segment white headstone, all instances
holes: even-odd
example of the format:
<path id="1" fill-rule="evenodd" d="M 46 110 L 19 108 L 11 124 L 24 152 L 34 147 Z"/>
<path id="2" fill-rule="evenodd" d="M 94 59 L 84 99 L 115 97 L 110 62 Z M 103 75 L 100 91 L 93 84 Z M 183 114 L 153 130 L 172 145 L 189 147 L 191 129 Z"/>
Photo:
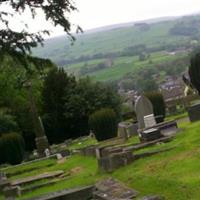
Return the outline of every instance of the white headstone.
<path id="1" fill-rule="evenodd" d="M 59 160 L 63 159 L 62 155 L 58 153 L 57 155 L 56 153 L 57 160 Z"/>
<path id="2" fill-rule="evenodd" d="M 156 125 L 156 123 L 155 119 L 154 114 L 149 115 L 145 116 L 144 117 L 145 128 L 151 127 L 155 125 Z"/>
<path id="3" fill-rule="evenodd" d="M 50 156 L 50 152 L 48 148 L 44 150 L 46 151 L 44 152 L 46 157 L 49 157 Z"/>

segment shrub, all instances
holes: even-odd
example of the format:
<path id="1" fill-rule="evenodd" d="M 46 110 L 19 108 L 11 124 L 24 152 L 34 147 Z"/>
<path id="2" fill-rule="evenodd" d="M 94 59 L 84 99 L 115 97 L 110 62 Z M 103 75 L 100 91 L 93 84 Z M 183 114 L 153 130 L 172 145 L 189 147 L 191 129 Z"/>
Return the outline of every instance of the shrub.
<path id="1" fill-rule="evenodd" d="M 153 105 L 154 115 L 157 116 L 163 116 L 162 118 L 158 118 L 156 119 L 157 123 L 163 122 L 165 117 L 165 104 L 163 96 L 160 92 L 148 92 L 150 93 L 146 93 L 145 96 L 150 100 Z"/>
<path id="2" fill-rule="evenodd" d="M 112 109 L 108 108 L 104 108 L 102 109 L 97 111 L 92 114 L 89 118 L 89 125 L 91 129 L 94 133 L 98 141 L 101 141 L 112 138 L 117 136 L 117 116 L 115 112 Z"/>
<path id="3" fill-rule="evenodd" d="M 24 153 L 24 141 L 21 135 L 20 135 L 16 133 L 10 133 L 6 134 L 3 134 L 0 138 L 0 164 L 7 163 L 12 164 L 12 165 L 21 163 L 23 159 Z"/>

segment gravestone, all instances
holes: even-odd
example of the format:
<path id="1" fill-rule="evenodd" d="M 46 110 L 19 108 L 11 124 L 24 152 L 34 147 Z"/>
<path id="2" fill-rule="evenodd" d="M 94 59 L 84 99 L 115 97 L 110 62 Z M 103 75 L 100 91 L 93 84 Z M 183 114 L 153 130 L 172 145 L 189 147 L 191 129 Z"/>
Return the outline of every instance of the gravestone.
<path id="1" fill-rule="evenodd" d="M 118 125 L 118 136 L 124 138 L 126 140 L 128 138 L 134 136 L 132 135 L 137 135 L 138 125 L 137 123 L 133 123 L 124 121 L 125 122 L 120 122 Z"/>
<path id="2" fill-rule="evenodd" d="M 126 125 L 122 122 L 118 124 L 118 136 L 124 139 L 125 140 L 129 139 L 128 138 L 128 135 Z"/>
<path id="3" fill-rule="evenodd" d="M 188 112 L 189 118 L 191 122 L 199 121 L 200 119 L 200 104 L 196 104 L 188 108 Z"/>
<path id="4" fill-rule="evenodd" d="M 144 117 L 145 128 L 151 127 L 155 125 L 156 125 L 156 123 L 155 119 L 154 114 L 149 115 L 145 116 Z"/>
<path id="5" fill-rule="evenodd" d="M 153 113 L 153 106 L 149 99 L 143 95 L 142 95 L 138 97 L 135 104 L 135 110 L 138 122 L 139 128 L 140 129 L 146 128 L 145 127 L 145 122 L 144 118 L 145 116 L 152 115 Z M 153 123 L 152 125 L 154 125 Z M 153 122 L 153 119 L 152 120 Z M 154 120 L 155 122 L 155 119 Z"/>
<path id="6" fill-rule="evenodd" d="M 48 148 L 46 148 L 44 152 L 46 157 L 49 157 L 50 156 L 50 152 Z"/>

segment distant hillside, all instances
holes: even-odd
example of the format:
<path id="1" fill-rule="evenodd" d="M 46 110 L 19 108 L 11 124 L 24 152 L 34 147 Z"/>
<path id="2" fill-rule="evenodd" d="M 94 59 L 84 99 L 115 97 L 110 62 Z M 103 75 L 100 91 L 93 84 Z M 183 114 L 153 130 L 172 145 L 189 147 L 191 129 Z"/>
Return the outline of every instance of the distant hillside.
<path id="1" fill-rule="evenodd" d="M 138 79 L 143 73 L 142 77 L 150 77 L 154 74 L 160 74 L 162 78 L 161 79 L 168 75 L 179 75 L 185 70 L 189 63 L 188 52 L 200 44 L 200 15 L 191 15 L 193 16 L 177 17 L 168 17 L 137 22 L 133 23 L 134 22 L 105 27 L 88 31 L 83 34 L 77 36 L 74 45 L 72 46 L 65 36 L 53 38 L 45 41 L 45 47 L 35 49 L 34 54 L 41 57 L 50 58 L 60 66 L 64 66 L 68 73 L 73 73 L 77 76 L 91 76 L 93 79 L 102 81 L 123 80 L 131 75 L 131 79 Z M 143 71 L 148 70 L 148 76 Z"/>
<path id="2" fill-rule="evenodd" d="M 85 56 L 91 56 L 99 54 L 106 54 L 124 51 L 127 48 L 140 44 L 144 44 L 149 47 L 155 47 L 161 45 L 171 45 L 175 43 L 180 46 L 188 42 L 191 35 L 188 36 L 184 35 L 172 35 L 169 33 L 171 28 L 177 23 L 183 22 L 189 20 L 196 19 L 200 20 L 200 16 L 190 16 L 192 17 L 174 18 L 162 18 L 150 20 L 139 22 L 148 24 L 148 29 L 143 30 L 142 27 L 138 27 L 133 25 L 135 23 L 131 23 L 125 24 L 112 26 L 87 32 L 81 35 L 78 35 L 75 43 L 72 47 L 66 37 L 67 36 L 57 37 L 52 39 L 46 40 L 44 48 L 37 48 L 33 53 L 39 56 L 50 58 L 59 64 L 63 65 L 67 64 L 76 59 Z"/>

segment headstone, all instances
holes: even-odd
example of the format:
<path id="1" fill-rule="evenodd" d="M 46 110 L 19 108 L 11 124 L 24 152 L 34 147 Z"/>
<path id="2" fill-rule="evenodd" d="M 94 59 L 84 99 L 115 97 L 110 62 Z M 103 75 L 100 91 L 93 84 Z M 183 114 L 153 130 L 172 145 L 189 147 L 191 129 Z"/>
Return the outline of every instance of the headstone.
<path id="1" fill-rule="evenodd" d="M 127 121 L 123 122 L 120 122 L 118 125 L 118 136 L 123 138 L 126 139 L 134 135 L 137 135 L 138 131 L 137 133 L 138 127 L 138 123 L 134 123 L 134 124 L 130 122 L 126 122 Z"/>
<path id="2" fill-rule="evenodd" d="M 200 119 L 200 104 L 198 104 L 191 106 L 190 108 L 189 106 L 188 112 L 189 118 L 191 122 L 199 121 Z"/>
<path id="3" fill-rule="evenodd" d="M 128 137 L 126 127 L 124 123 L 119 123 L 118 126 L 118 136 L 126 140 L 128 139 Z"/>
<path id="4" fill-rule="evenodd" d="M 34 151 L 33 154 L 34 157 L 38 157 L 38 155 L 37 151 Z"/>
<path id="5" fill-rule="evenodd" d="M 138 135 L 138 123 L 132 123 L 127 129 L 128 136 L 131 137 L 135 135 Z"/>
<path id="6" fill-rule="evenodd" d="M 101 156 L 100 149 L 98 148 L 96 148 L 95 153 L 96 151 L 96 156 L 97 160 L 101 158 Z"/>
<path id="7" fill-rule="evenodd" d="M 59 160 L 63 159 L 62 155 L 58 153 L 57 155 L 56 153 L 56 157 L 58 161 Z"/>
<path id="8" fill-rule="evenodd" d="M 46 148 L 44 154 L 45 152 L 45 156 L 48 157 L 50 156 L 50 152 L 48 148 Z"/>
<path id="9" fill-rule="evenodd" d="M 145 128 L 151 127 L 155 125 L 156 125 L 156 123 L 155 119 L 154 114 L 149 115 L 145 116 L 144 117 Z"/>
<path id="10" fill-rule="evenodd" d="M 93 139 L 95 139 L 95 135 L 90 129 L 90 132 L 89 137 Z"/>
<path id="11" fill-rule="evenodd" d="M 141 129 L 145 128 L 145 124 L 144 117 L 150 115 L 154 114 L 153 113 L 153 106 L 149 99 L 143 95 L 142 95 L 138 97 L 135 104 L 135 109 L 138 122 L 139 128 L 140 129 Z"/>

